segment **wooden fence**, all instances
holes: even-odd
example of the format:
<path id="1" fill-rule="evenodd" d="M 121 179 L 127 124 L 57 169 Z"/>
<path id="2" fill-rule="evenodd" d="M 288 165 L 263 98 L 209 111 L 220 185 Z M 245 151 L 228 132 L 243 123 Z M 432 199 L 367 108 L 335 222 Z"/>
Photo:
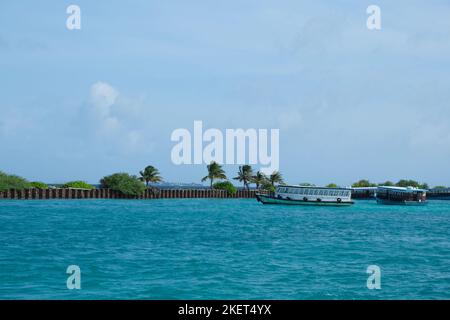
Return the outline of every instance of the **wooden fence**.
<path id="1" fill-rule="evenodd" d="M 141 196 L 126 196 L 110 189 L 96 189 L 92 190 L 72 189 L 67 189 L 59 188 L 57 189 L 49 189 L 43 190 L 37 189 L 15 190 L 0 191 L 0 199 L 21 199 L 25 200 L 40 199 L 157 199 L 180 198 L 253 198 L 258 191 L 254 190 L 238 190 L 236 194 L 229 196 L 225 190 L 197 189 L 167 189 L 157 190 L 147 189 Z"/>

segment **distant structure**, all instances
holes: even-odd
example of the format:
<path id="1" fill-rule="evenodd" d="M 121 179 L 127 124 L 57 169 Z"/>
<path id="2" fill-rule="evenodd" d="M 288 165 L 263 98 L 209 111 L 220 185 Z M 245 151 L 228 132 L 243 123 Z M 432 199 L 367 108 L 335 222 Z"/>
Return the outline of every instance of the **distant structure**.
<path id="1" fill-rule="evenodd" d="M 375 199 L 376 197 L 376 195 L 377 187 L 358 187 L 354 188 L 351 188 L 352 192 L 352 199 Z"/>
<path id="2" fill-rule="evenodd" d="M 450 200 L 450 188 L 436 188 L 428 190 L 427 195 L 428 199 L 433 200 Z"/>

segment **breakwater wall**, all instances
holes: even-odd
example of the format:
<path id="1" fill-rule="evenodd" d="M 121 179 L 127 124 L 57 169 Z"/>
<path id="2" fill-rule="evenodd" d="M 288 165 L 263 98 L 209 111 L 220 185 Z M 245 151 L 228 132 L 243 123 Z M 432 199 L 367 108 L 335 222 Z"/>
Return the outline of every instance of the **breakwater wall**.
<path id="1" fill-rule="evenodd" d="M 44 199 L 158 199 L 181 198 L 254 198 L 258 191 L 254 190 L 238 190 L 236 194 L 230 195 L 224 190 L 198 189 L 164 189 L 160 190 L 148 189 L 142 194 L 139 196 L 127 196 L 110 189 L 96 189 L 92 190 L 72 189 L 67 189 L 59 188 L 57 189 L 49 189 L 43 190 L 37 189 L 15 190 L 0 191 L 0 199 L 19 199 L 23 200 Z"/>

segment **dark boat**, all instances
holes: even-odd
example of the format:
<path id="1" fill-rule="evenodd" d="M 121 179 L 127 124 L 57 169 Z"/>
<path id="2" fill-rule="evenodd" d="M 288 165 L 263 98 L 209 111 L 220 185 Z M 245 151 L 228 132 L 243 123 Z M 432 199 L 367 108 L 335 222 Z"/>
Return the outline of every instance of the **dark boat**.
<path id="1" fill-rule="evenodd" d="M 405 188 L 401 187 L 382 186 L 377 189 L 376 197 L 377 203 L 381 204 L 390 205 L 425 205 L 427 202 L 426 194 L 427 190 L 410 187 Z"/>

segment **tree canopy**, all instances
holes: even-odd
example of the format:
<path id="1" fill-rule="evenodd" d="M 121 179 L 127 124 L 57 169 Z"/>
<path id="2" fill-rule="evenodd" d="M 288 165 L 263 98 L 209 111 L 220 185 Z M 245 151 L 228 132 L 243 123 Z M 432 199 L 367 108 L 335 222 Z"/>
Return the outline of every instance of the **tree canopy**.
<path id="1" fill-rule="evenodd" d="M 128 196 L 136 196 L 140 195 L 145 191 L 146 187 L 143 182 L 139 180 L 136 176 L 130 175 L 126 173 L 116 173 L 105 177 L 100 181 L 102 188 L 108 188 L 112 190 L 116 191 Z"/>
<path id="2" fill-rule="evenodd" d="M 25 179 L 19 176 L 15 175 L 10 175 L 0 171 L 0 191 L 5 191 L 10 189 L 21 190 L 31 188 L 31 184 Z"/>
<path id="3" fill-rule="evenodd" d="M 147 187 L 148 187 L 149 183 L 157 183 L 162 181 L 162 177 L 160 176 L 160 172 L 153 166 L 149 165 L 142 171 L 140 171 L 140 180 L 145 182 Z"/>
<path id="4" fill-rule="evenodd" d="M 227 179 L 227 178 L 223 169 L 221 165 L 214 161 L 212 161 L 207 167 L 208 175 L 204 177 L 203 177 L 201 181 L 203 182 L 209 179 L 210 181 L 210 186 L 212 189 L 213 185 L 213 181 L 217 179 L 223 179 L 223 180 Z"/>
<path id="5" fill-rule="evenodd" d="M 245 188 L 249 189 L 249 184 L 252 180 L 253 176 L 253 171 L 251 166 L 249 165 L 242 165 L 244 166 L 239 166 L 238 176 L 233 178 L 235 180 L 239 180 L 237 181 L 243 182 Z"/>

